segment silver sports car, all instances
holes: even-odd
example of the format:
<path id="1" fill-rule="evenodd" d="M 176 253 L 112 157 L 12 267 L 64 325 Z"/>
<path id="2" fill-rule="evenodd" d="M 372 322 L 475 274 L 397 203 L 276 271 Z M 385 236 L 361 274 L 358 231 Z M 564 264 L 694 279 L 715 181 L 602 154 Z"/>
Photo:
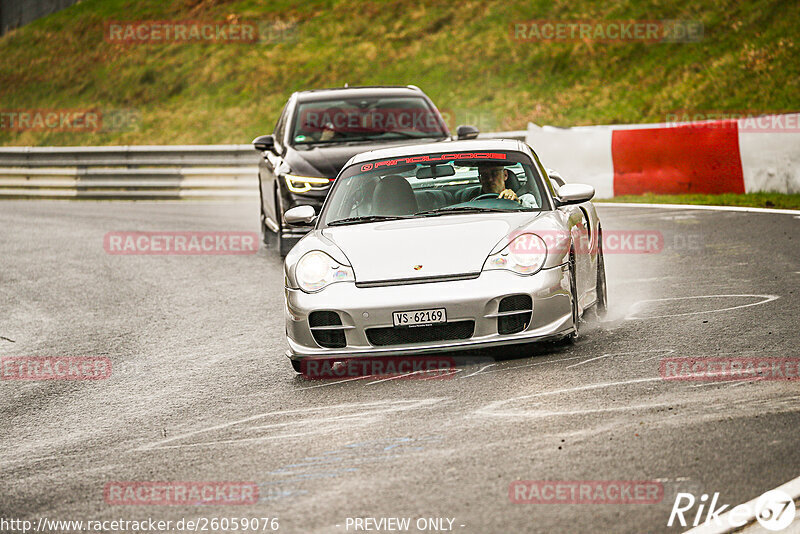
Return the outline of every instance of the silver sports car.
<path id="1" fill-rule="evenodd" d="M 286 327 L 290 359 L 298 372 L 304 359 L 328 359 L 422 354 L 576 337 L 584 310 L 606 311 L 606 288 L 600 222 L 590 199 L 595 195 L 592 186 L 566 183 L 551 170 L 550 177 L 529 145 L 513 140 L 467 140 L 375 150 L 352 157 L 340 172 L 318 215 L 311 206 L 298 206 L 284 213 L 287 223 L 315 226 L 288 254 L 285 261 Z"/>

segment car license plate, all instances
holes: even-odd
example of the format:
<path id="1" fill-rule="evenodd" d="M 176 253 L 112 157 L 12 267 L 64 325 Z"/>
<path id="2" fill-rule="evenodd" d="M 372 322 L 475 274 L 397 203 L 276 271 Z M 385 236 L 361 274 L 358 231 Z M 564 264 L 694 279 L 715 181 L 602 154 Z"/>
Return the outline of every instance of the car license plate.
<path id="1" fill-rule="evenodd" d="M 417 310 L 397 312 L 393 312 L 393 322 L 394 326 L 410 326 L 446 322 L 446 310 L 443 308 L 435 308 L 437 309 Z"/>

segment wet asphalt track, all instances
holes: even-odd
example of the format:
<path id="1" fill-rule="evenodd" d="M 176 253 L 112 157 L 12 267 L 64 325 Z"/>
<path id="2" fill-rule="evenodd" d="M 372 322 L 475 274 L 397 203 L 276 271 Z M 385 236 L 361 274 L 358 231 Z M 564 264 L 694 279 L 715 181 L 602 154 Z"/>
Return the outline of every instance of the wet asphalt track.
<path id="1" fill-rule="evenodd" d="M 676 491 L 719 492 L 722 503 L 739 504 L 800 475 L 800 382 L 757 381 L 726 383 L 666 382 L 658 377 L 661 357 L 718 356 L 797 357 L 800 284 L 800 222 L 796 216 L 668 209 L 598 207 L 605 230 L 661 230 L 665 248 L 658 254 L 607 254 L 611 314 L 603 324 L 585 329 L 576 345 L 505 350 L 491 354 L 499 360 L 465 366 L 449 379 L 310 381 L 297 377 L 285 359 L 281 263 L 270 250 L 244 256 L 114 256 L 103 252 L 104 233 L 125 230 L 257 230 L 257 207 L 253 204 L 0 201 L 0 356 L 108 356 L 113 363 L 113 375 L 105 381 L 0 381 L 0 517 L 67 519 L 172 519 L 206 517 L 280 517 L 280 532 L 345 532 L 346 517 L 448 517 L 456 532 L 678 532 L 665 527 Z M 189 481 L 257 481 L 261 497 L 257 504 L 241 506 L 114 506 L 105 503 L 102 488 L 109 481 Z M 507 489 L 514 480 L 659 480 L 666 488 L 663 502 L 651 505 L 535 505 L 510 503 Z"/>

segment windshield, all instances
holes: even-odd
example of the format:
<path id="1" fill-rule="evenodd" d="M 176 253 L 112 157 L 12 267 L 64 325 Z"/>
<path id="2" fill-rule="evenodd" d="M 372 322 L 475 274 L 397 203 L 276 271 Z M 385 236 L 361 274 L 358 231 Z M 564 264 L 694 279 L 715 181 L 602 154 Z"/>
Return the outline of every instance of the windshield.
<path id="1" fill-rule="evenodd" d="M 490 153 L 458 153 L 425 155 L 357 164 L 345 169 L 330 193 L 321 217 L 322 225 L 335 226 L 404 218 L 429 217 L 474 212 L 540 211 L 549 207 L 539 173 L 527 155 L 517 152 L 494 152 Z"/>
<path id="2" fill-rule="evenodd" d="M 295 116 L 291 138 L 294 145 L 370 140 L 380 140 L 414 138 L 439 138 L 447 135 L 439 117 L 425 99 L 417 97 L 374 97 L 372 98 L 356 98 L 303 102 L 299 102 Z"/>

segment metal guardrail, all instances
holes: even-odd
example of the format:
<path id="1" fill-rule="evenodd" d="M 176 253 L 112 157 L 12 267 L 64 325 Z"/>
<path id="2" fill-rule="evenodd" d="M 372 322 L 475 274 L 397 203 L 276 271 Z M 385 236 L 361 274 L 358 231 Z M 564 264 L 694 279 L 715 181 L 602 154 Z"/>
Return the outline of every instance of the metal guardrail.
<path id="1" fill-rule="evenodd" d="M 258 161 L 258 154 L 249 143 L 242 145 L 182 145 L 71 147 L 0 147 L 0 167 L 19 166 L 67 166 L 71 165 L 94 166 L 117 166 L 134 165 L 138 166 L 221 165 L 256 165 Z"/>
<path id="2" fill-rule="evenodd" d="M 248 145 L 111 146 L 105 147 L 0 147 L 0 198 L 121 199 L 240 199 L 257 197 L 257 170 L 260 154 Z M 524 139 L 526 131 L 483 133 L 481 138 L 505 138 Z"/>
<path id="3" fill-rule="evenodd" d="M 259 155 L 251 145 L 191 145 L 185 146 L 42 147 L 0 147 L 0 198 L 71 198 L 94 199 L 172 199 L 195 198 L 251 198 L 257 196 L 257 168 Z"/>

